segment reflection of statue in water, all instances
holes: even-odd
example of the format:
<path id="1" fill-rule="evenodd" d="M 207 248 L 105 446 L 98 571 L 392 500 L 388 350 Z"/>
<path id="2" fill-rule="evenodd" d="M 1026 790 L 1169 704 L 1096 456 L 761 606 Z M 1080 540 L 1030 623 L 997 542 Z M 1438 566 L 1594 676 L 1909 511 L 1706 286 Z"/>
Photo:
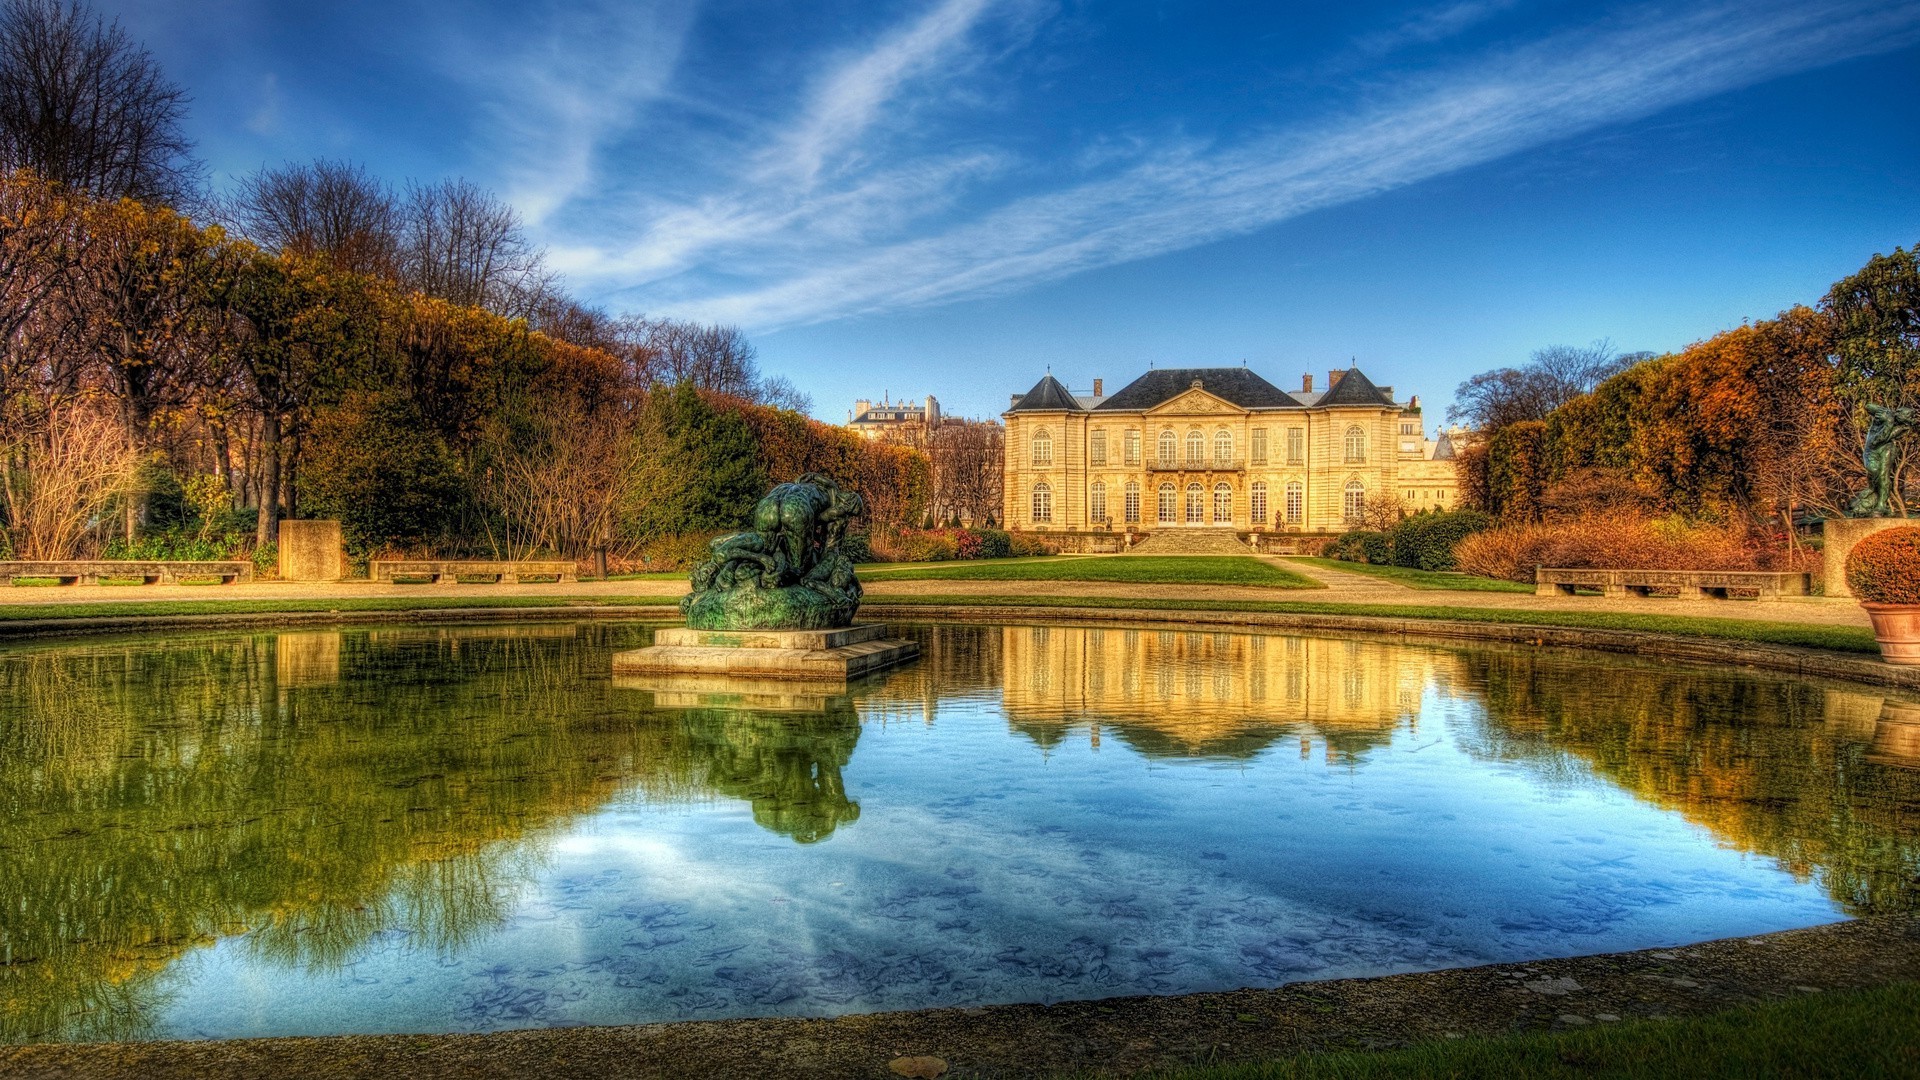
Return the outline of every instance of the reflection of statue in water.
<path id="1" fill-rule="evenodd" d="M 719 793 L 749 801 L 756 824 L 802 843 L 813 843 L 825 839 L 839 827 L 859 819 L 860 805 L 847 797 L 842 775 L 860 735 L 859 720 L 850 703 L 842 701 L 825 713 L 797 714 L 727 709 L 698 709 L 687 713 L 688 727 L 707 757 L 707 783 Z"/>
<path id="2" fill-rule="evenodd" d="M 821 473 L 809 473 L 792 482 L 776 486 L 755 506 L 752 531 L 720 537 L 711 542 L 710 559 L 696 567 L 691 576 L 692 591 L 680 604 L 691 628 L 715 630 L 764 629 L 827 629 L 850 625 L 862 594 L 850 559 L 839 549 L 850 520 L 865 510 L 861 496 Z"/>
<path id="3" fill-rule="evenodd" d="M 1863 458 L 1869 486 L 1855 498 L 1849 509 L 1852 517 L 1893 517 L 1892 505 L 1898 460 L 1897 455 L 1899 441 L 1920 421 L 1915 409 L 1890 407 L 1869 403 L 1865 407 L 1870 419 L 1866 433 Z"/>

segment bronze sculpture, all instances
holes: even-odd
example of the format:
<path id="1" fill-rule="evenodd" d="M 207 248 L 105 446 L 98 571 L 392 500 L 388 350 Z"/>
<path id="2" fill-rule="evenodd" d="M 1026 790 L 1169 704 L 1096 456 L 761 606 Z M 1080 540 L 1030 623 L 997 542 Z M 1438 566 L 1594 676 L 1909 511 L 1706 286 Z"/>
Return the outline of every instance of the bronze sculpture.
<path id="1" fill-rule="evenodd" d="M 710 545 L 710 557 L 691 572 L 692 591 L 680 604 L 689 627 L 706 630 L 819 630 L 850 626 L 862 595 L 852 560 L 841 550 L 848 523 L 864 511 L 862 496 L 822 473 L 809 473 L 790 483 L 777 485 L 755 505 L 752 530 L 716 538 Z"/>
<path id="2" fill-rule="evenodd" d="M 1868 479 L 1868 488 L 1855 497 L 1848 510 L 1851 517 L 1894 517 L 1892 506 L 1896 480 L 1898 443 L 1920 420 L 1914 408 L 1890 407 L 1869 403 L 1864 406 L 1870 420 L 1864 442 L 1863 460 Z"/>

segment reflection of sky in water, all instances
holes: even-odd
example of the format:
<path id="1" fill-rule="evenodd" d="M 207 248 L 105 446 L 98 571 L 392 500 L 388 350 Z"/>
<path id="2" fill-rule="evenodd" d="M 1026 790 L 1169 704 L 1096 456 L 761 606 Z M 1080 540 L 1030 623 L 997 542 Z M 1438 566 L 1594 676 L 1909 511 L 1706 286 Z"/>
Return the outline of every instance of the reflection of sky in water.
<path id="1" fill-rule="evenodd" d="M 1128 628 L 920 627 L 923 659 L 839 696 L 781 691 L 646 693 L 609 678 L 609 653 L 646 642 L 634 623 L 411 627 L 102 639 L 0 649 L 0 986 L 0 1040 L 435 1031 L 869 1010 L 1204 990 L 1679 943 L 1916 907 L 1920 887 L 1920 710 L 1878 696 L 1764 675 L 1537 650 Z"/>
<path id="2" fill-rule="evenodd" d="M 941 703 L 936 723 L 866 721 L 843 779 L 860 816 L 810 845 L 758 826 L 741 800 L 663 806 L 624 797 L 563 827 L 498 927 L 442 955 L 411 947 L 403 929 L 374 937 L 344 969 L 316 975 L 250 956 L 246 936 L 227 937 L 174 963 L 167 982 L 173 994 L 152 1034 L 193 1037 L 358 1031 L 469 1031 L 530 1026 L 854 1011 L 1206 990 L 1481 962 L 1656 946 L 1819 923 L 1842 914 L 1825 891 L 1601 780 L 1468 754 L 1462 744 L 1482 720 L 1479 701 L 1427 691 L 1416 728 L 1398 722 L 1355 764 L 1280 739 L 1248 759 L 1146 758 L 1121 739 L 1064 739 L 1044 753 L 1010 728 L 995 699 L 975 693 Z"/>

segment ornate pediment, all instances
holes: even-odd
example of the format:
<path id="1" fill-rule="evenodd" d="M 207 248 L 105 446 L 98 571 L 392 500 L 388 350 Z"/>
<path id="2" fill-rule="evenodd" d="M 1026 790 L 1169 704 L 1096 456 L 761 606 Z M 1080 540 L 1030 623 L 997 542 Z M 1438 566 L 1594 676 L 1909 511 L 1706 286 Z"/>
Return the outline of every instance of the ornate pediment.
<path id="1" fill-rule="evenodd" d="M 1201 388 L 1192 388 L 1147 411 L 1147 415 L 1171 415 L 1246 414 L 1248 410 L 1212 394 Z"/>

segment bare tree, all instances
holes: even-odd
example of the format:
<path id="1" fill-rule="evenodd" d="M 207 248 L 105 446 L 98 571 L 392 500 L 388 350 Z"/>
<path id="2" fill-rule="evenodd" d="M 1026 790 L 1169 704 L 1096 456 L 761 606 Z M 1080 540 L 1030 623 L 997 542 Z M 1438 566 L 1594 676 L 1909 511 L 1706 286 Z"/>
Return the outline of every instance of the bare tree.
<path id="1" fill-rule="evenodd" d="M 6 536 L 16 557 L 27 559 L 68 559 L 82 555 L 82 544 L 113 501 L 133 494 L 141 452 L 117 417 L 96 402 L 81 401 L 56 408 L 37 429 L 5 448 L 6 467 L 0 474 L 7 513 Z"/>
<path id="2" fill-rule="evenodd" d="M 1389 530 L 1408 514 L 1402 499 L 1389 491 L 1375 491 L 1368 494 L 1363 501 L 1357 523 L 1362 528 L 1379 531 Z"/>
<path id="3" fill-rule="evenodd" d="M 1486 436 L 1513 423 L 1544 419 L 1555 409 L 1634 364 L 1652 357 L 1647 353 L 1615 354 L 1610 342 L 1603 339 L 1586 346 L 1551 345 L 1534 351 L 1526 364 L 1516 368 L 1502 368 L 1480 373 L 1460 384 L 1448 413 L 1448 421 L 1463 422 Z"/>
<path id="4" fill-rule="evenodd" d="M 1004 428 L 994 421 L 957 421 L 944 424 L 926 434 L 925 448 L 931 462 L 932 508 L 937 518 L 957 517 L 973 524 L 985 522 L 1000 511 L 1004 468 Z"/>
<path id="5" fill-rule="evenodd" d="M 486 308 L 511 317 L 528 316 L 551 290 L 542 252 L 528 240 L 518 214 L 511 206 L 468 180 L 452 180 L 429 184 L 411 183 L 400 208 L 401 227 L 399 259 L 400 281 L 410 288 L 458 304 Z"/>
<path id="6" fill-rule="evenodd" d="M 42 177 L 109 200 L 124 197 L 179 205 L 194 198 L 200 187 L 200 171 L 182 127 L 188 95 L 165 77 L 150 53 L 129 38 L 117 21 L 109 22 L 72 0 L 6 0 L 0 7 L 0 167 L 30 169 Z"/>
<path id="7" fill-rule="evenodd" d="M 262 169 L 243 179 L 227 207 L 227 214 L 243 235 L 268 251 L 324 258 L 339 269 L 391 278 L 397 276 L 400 216 L 393 190 L 359 166 L 347 162 L 318 161 Z"/>

